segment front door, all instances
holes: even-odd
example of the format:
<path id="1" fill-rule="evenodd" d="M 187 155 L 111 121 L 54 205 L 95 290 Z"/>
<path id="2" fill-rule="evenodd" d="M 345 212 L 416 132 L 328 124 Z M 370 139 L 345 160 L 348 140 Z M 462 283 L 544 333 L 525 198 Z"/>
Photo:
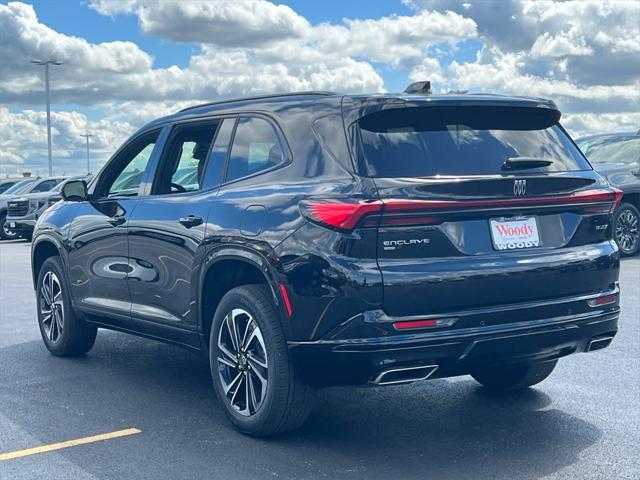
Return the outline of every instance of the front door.
<path id="1" fill-rule="evenodd" d="M 126 279 L 129 273 L 127 228 L 129 220 L 138 203 L 138 195 L 147 165 L 154 154 L 159 131 L 153 131 L 136 138 L 121 149 L 103 170 L 90 189 L 89 199 L 79 205 L 69 228 L 69 255 L 70 277 L 72 296 L 77 307 L 94 320 L 128 328 L 130 317 L 131 300 Z"/>
<path id="2" fill-rule="evenodd" d="M 131 268 L 128 277 L 132 303 L 131 311 L 132 321 L 136 329 L 146 334 L 170 339 L 187 345 L 198 346 L 197 330 L 199 315 L 196 302 L 200 276 L 200 267 L 204 262 L 207 215 L 216 194 L 223 168 L 234 119 L 220 119 L 174 125 L 157 166 L 150 194 L 141 198 L 129 221 L 129 263 Z"/>

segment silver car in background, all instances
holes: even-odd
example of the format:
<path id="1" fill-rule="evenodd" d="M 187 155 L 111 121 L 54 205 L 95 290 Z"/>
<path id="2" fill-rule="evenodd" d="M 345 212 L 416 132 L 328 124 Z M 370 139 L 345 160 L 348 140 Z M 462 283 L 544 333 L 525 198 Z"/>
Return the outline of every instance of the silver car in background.
<path id="1" fill-rule="evenodd" d="M 614 237 L 623 255 L 628 256 L 633 255 L 640 250 L 640 130 L 635 133 L 618 133 L 594 135 L 580 138 L 575 141 L 598 172 L 608 180 L 611 185 L 622 190 L 624 194 L 621 204 L 614 216 Z"/>
<path id="2" fill-rule="evenodd" d="M 6 191 L 0 197 L 0 239 L 7 240 L 18 238 L 18 234 L 11 226 L 7 219 L 9 203 L 26 195 L 35 194 L 49 191 L 66 178 L 64 177 L 54 177 L 44 178 L 37 177 L 33 178 L 28 178 L 14 185 Z"/>
<path id="3" fill-rule="evenodd" d="M 31 241 L 32 234 L 39 217 L 51 206 L 61 200 L 61 189 L 68 180 L 82 180 L 89 181 L 91 177 L 83 176 L 77 176 L 63 180 L 50 190 L 45 192 L 32 193 L 20 196 L 9 201 L 6 222 L 9 226 L 18 236 Z"/>

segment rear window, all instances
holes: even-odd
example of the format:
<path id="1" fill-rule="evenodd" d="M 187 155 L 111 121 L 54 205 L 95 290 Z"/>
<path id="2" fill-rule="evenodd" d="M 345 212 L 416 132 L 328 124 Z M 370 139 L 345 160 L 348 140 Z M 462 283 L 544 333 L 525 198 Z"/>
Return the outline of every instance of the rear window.
<path id="1" fill-rule="evenodd" d="M 532 160 L 528 165 L 520 163 L 517 171 L 530 172 L 544 172 L 590 170 L 590 166 L 557 123 L 559 116 L 558 112 L 541 108 L 495 107 L 411 107 L 385 110 L 364 117 L 358 121 L 361 147 L 358 162 L 359 174 L 374 177 L 421 177 L 443 175 L 477 175 L 505 173 L 505 163 Z"/>

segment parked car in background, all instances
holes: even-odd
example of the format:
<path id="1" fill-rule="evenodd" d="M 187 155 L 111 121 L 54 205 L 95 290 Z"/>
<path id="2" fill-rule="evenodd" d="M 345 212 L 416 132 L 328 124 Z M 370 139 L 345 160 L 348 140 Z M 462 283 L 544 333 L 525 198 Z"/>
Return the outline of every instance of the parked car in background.
<path id="1" fill-rule="evenodd" d="M 90 180 L 85 176 L 79 176 L 64 180 L 47 192 L 38 192 L 26 194 L 8 201 L 8 205 L 6 221 L 10 229 L 16 232 L 18 236 L 30 240 L 36 223 L 38 219 L 47 208 L 61 200 L 60 190 L 65 183 L 70 180 Z"/>
<path id="2" fill-rule="evenodd" d="M 1 195 L 7 191 L 8 189 L 24 179 L 23 177 L 18 177 L 16 178 L 10 178 L 0 179 L 0 195 Z"/>
<path id="3" fill-rule="evenodd" d="M 619 251 L 612 239 L 612 215 L 622 194 L 596 173 L 560 125 L 560 113 L 553 101 L 497 95 L 429 94 L 429 88 L 417 88 L 418 94 L 344 95 L 325 92 L 308 92 L 237 99 L 196 106 L 150 123 L 131 137 L 114 155 L 90 184 L 70 180 L 61 191 L 64 200 L 46 210 L 36 225 L 32 246 L 32 270 L 39 327 L 45 347 L 55 356 L 83 355 L 93 347 L 98 327 L 119 330 L 180 345 L 208 356 L 215 392 L 230 421 L 243 433 L 261 436 L 281 433 L 300 426 L 310 411 L 314 389 L 331 385 L 388 385 L 468 374 L 495 391 L 526 388 L 547 378 L 563 356 L 606 348 L 616 334 L 619 312 Z"/>
<path id="4" fill-rule="evenodd" d="M 15 195 L 29 188 L 37 179 L 29 177 L 19 181 L 10 187 L 2 194 L 0 194 L 0 240 L 6 240 L 16 238 L 16 235 L 14 231 L 10 229 L 6 223 L 7 205 L 7 201 Z"/>
<path id="5" fill-rule="evenodd" d="M 575 140 L 578 145 L 597 171 L 607 179 L 611 185 L 621 189 L 624 193 L 621 205 L 614 214 L 614 237 L 623 255 L 630 256 L 640 251 L 640 130 L 635 133 L 620 133 L 593 135 Z"/>
<path id="6" fill-rule="evenodd" d="M 53 177 L 43 178 L 37 177 L 23 180 L 9 189 L 2 195 L 0 195 L 0 220 L 2 227 L 0 230 L 0 236 L 2 240 L 14 239 L 18 237 L 17 233 L 6 220 L 8 212 L 8 203 L 13 201 L 25 195 L 46 192 L 53 188 L 67 177 Z"/>

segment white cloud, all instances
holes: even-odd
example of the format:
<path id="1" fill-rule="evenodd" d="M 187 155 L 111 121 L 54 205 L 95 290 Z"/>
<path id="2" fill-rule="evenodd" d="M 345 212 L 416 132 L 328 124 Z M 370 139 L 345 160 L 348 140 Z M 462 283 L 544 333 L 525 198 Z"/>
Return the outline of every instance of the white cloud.
<path id="1" fill-rule="evenodd" d="M 596 110 L 616 109 L 620 111 L 637 111 L 640 107 L 640 79 L 631 84 L 613 85 L 593 85 L 586 87 L 567 80 L 535 75 L 526 72 L 525 68 L 528 57 L 523 53 L 504 53 L 496 48 L 481 51 L 475 63 L 459 63 L 455 61 L 449 66 L 450 80 L 461 88 L 473 90 L 501 92 L 516 95 L 545 97 L 556 100 L 560 107 L 572 111 L 589 109 Z"/>
<path id="2" fill-rule="evenodd" d="M 427 45 L 445 42 L 456 42 L 476 35 L 475 22 L 454 12 L 436 12 L 424 11 L 412 16 L 392 16 L 375 19 L 344 19 L 342 24 L 323 23 L 315 27 L 288 6 L 278 5 L 262 0 L 244 0 L 233 2 L 194 0 L 189 1 L 167 0 L 160 1 L 142 0 L 122 2 L 111 0 L 93 0 L 91 6 L 99 12 L 107 15 L 122 14 L 136 14 L 143 32 L 177 42 L 193 42 L 227 48 L 250 47 L 257 50 L 273 47 L 286 48 L 298 44 L 294 40 L 301 39 L 305 48 L 312 48 L 325 55 L 355 56 L 378 62 L 397 64 L 407 59 L 419 60 Z"/>
<path id="3" fill-rule="evenodd" d="M 474 21 L 456 13 L 449 11 L 443 13 L 431 11 L 423 11 L 413 16 L 393 16 L 376 19 L 354 20 L 344 19 L 345 25 L 336 25 L 322 24 L 315 28 L 313 35 L 316 40 L 318 48 L 326 52 L 338 52 L 354 56 L 360 56 L 373 61 L 395 64 L 404 63 L 408 60 L 419 61 L 427 46 L 446 42 L 453 43 L 476 36 L 476 26 Z"/>
<path id="4" fill-rule="evenodd" d="M 99 12 L 108 15 L 123 13 L 135 13 L 138 17 L 141 30 L 145 33 L 180 42 L 208 43 L 228 47 L 259 47 L 274 41 L 290 38 L 298 38 L 306 35 L 310 27 L 306 19 L 295 12 L 288 6 L 275 4 L 262 0 L 244 0 L 235 2 L 179 1 L 125 1 L 93 0 L 90 5 Z"/>
<path id="5" fill-rule="evenodd" d="M 79 174 L 84 173 L 86 162 L 86 140 L 79 135 L 89 131 L 93 136 L 90 141 L 90 152 L 93 168 L 103 164 L 115 150 L 136 129 L 130 123 L 116 120 L 89 121 L 86 116 L 77 112 L 52 112 L 52 134 L 54 174 Z M 44 112 L 30 110 L 14 113 L 0 106 L 0 176 L 7 174 L 17 174 L 27 169 L 35 173 L 45 174 L 47 152 L 46 137 L 46 116 Z"/>
<path id="6" fill-rule="evenodd" d="M 299 33 L 305 29 L 306 22 L 289 17 L 298 15 L 289 8 L 280 8 L 267 2 L 231 3 L 155 2 L 147 6 L 139 2 L 97 4 L 100 11 L 113 14 L 133 9 L 141 15 L 165 15 L 168 10 L 174 11 L 176 19 L 183 21 L 183 30 L 196 32 L 194 8 L 200 8 L 217 18 L 217 23 L 233 30 L 242 37 L 251 32 L 266 41 L 259 42 L 259 48 L 226 47 L 203 45 L 199 53 L 192 56 L 187 67 L 153 68 L 153 58 L 131 42 L 111 42 L 95 44 L 54 31 L 39 21 L 32 6 L 16 2 L 0 6 L 0 62 L 7 66 L 0 75 L 0 102 L 17 104 L 40 104 L 42 100 L 42 71 L 29 63 L 30 58 L 56 58 L 65 64 L 59 67 L 51 67 L 53 102 L 92 105 L 118 101 L 185 101 L 260 92 L 315 89 L 350 91 L 379 91 L 384 89 L 382 78 L 367 61 L 354 59 L 347 55 L 321 51 L 308 39 L 291 38 L 273 43 L 277 37 L 270 26 L 287 23 Z M 209 37 L 225 44 L 233 43 L 232 38 L 227 33 Z M 259 14 L 266 13 L 258 18 L 246 12 Z M 271 11 L 271 21 L 264 16 Z M 180 22 L 167 22 L 174 26 Z"/>
<path id="7" fill-rule="evenodd" d="M 640 75 L 640 2 L 636 0 L 579 0 L 557 1 L 508 0 L 486 0 L 473 2 L 465 7 L 465 0 L 403 0 L 416 9 L 437 10 L 449 9 L 476 21 L 479 37 L 487 47 L 496 47 L 506 53 L 529 53 L 529 59 L 523 68 L 531 73 L 554 71 L 560 73 L 559 64 L 566 61 L 565 79 L 585 85 L 633 83 Z M 607 64 L 606 75 L 602 68 L 603 60 Z"/>
<path id="8" fill-rule="evenodd" d="M 567 129 L 574 139 L 591 133 L 610 132 L 637 132 L 640 127 L 640 112 L 632 112 L 630 113 L 608 113 L 600 114 L 588 113 L 570 114 L 563 116 L 562 122 L 564 127 Z"/>
<path id="9" fill-rule="evenodd" d="M 445 79 L 443 70 L 437 58 L 425 57 L 421 63 L 412 68 L 409 74 L 410 80 L 414 81 L 430 80 L 434 86 L 437 84 L 444 84 L 446 80 Z"/>
<path id="10" fill-rule="evenodd" d="M 548 57 L 557 58 L 567 56 L 577 56 L 592 55 L 594 51 L 591 47 L 587 46 L 584 37 L 580 36 L 576 37 L 570 34 L 564 32 L 557 35 L 552 35 L 547 31 L 537 38 L 531 48 L 530 54 L 534 58 Z"/>

